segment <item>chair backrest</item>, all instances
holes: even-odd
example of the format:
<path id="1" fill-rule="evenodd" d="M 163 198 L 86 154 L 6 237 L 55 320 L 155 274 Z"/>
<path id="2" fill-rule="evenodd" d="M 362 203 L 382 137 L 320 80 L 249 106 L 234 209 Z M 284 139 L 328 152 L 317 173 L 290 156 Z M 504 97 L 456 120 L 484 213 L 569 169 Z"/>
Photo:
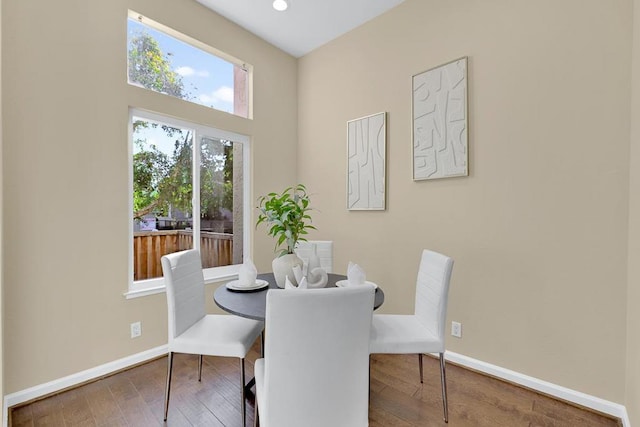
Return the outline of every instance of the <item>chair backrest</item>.
<path id="1" fill-rule="evenodd" d="M 295 251 L 296 255 L 304 262 L 304 273 L 307 274 L 306 268 L 307 268 L 309 257 L 312 255 L 313 245 L 316 245 L 317 254 L 320 260 L 321 267 L 328 273 L 332 273 L 333 269 L 333 241 L 298 241 Z"/>
<path id="2" fill-rule="evenodd" d="M 430 332 L 438 336 L 444 346 L 446 316 L 447 308 L 449 286 L 453 265 L 453 259 L 439 253 L 427 250 L 423 250 L 416 284 L 415 313 L 418 318 Z"/>
<path id="3" fill-rule="evenodd" d="M 369 284 L 357 287 L 302 290 L 294 289 L 268 290 L 266 310 L 266 324 L 268 329 L 265 345 L 264 403 L 260 408 L 260 421 L 266 426 L 287 427 L 291 426 L 322 427 L 355 427 L 368 425 L 369 342 L 375 290 Z"/>
<path id="4" fill-rule="evenodd" d="M 169 343 L 198 321 L 205 316 L 204 282 L 199 251 L 194 249 L 165 255 L 161 258 L 164 280 L 166 288 L 168 311 Z"/>

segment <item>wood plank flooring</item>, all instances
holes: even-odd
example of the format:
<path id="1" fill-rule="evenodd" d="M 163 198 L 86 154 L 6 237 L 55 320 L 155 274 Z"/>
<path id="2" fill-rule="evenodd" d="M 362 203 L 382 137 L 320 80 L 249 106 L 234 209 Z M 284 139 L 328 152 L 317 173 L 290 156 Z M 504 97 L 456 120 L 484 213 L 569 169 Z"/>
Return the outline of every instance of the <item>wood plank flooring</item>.
<path id="1" fill-rule="evenodd" d="M 164 384 L 166 376 L 166 357 L 76 388 L 11 410 L 10 426 L 162 426 Z M 621 426 L 620 421 L 561 402 L 529 390 L 447 363 L 449 402 L 449 426 L 525 427 L 580 426 Z M 389 426 L 407 427 L 418 426 L 446 426 L 443 420 L 438 361 L 430 357 L 424 358 L 424 384 L 419 383 L 417 355 L 373 355 L 371 365 L 371 400 L 369 413 L 370 427 Z M 168 426 L 216 426 L 237 427 L 241 426 L 239 387 L 239 363 L 237 359 L 205 357 L 201 382 L 197 382 L 197 356 L 177 355 L 174 359 L 174 372 Z M 255 345 L 247 359 L 247 379 L 253 376 L 253 362 L 258 356 L 259 346 Z M 253 395 L 249 393 L 247 403 L 247 426 L 253 425 Z"/>

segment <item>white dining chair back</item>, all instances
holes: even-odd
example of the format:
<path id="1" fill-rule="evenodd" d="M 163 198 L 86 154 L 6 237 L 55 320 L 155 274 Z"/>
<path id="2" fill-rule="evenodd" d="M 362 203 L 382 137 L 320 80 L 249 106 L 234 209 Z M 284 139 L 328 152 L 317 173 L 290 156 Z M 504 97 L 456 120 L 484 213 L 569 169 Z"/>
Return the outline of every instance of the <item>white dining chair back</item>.
<path id="1" fill-rule="evenodd" d="M 267 296 L 266 321 L 268 328 L 265 345 L 265 357 L 256 362 L 256 384 L 260 425 L 264 427 L 342 427 L 368 426 L 368 412 L 369 338 L 374 299 L 374 288 L 368 285 L 358 287 L 299 290 L 270 290 Z"/>
<path id="2" fill-rule="evenodd" d="M 166 255 L 161 258 L 161 262 L 166 290 L 168 314 L 168 365 L 165 392 L 164 420 L 167 420 L 170 396 L 172 371 L 174 353 L 199 354 L 198 373 L 199 382 L 202 376 L 203 355 L 229 357 L 237 357 L 240 361 L 240 392 L 242 425 L 246 425 L 245 378 L 245 358 L 249 350 L 263 330 L 263 322 L 229 315 L 205 314 L 205 293 L 200 254 L 198 250 L 187 250 Z"/>
<path id="3" fill-rule="evenodd" d="M 408 315 L 386 314 L 377 314 L 373 316 L 370 349 L 371 353 L 410 354 L 418 354 L 420 383 L 423 383 L 423 354 L 430 353 L 439 353 L 444 419 L 448 423 L 448 411 L 445 364 L 445 329 L 450 281 L 453 267 L 453 260 L 449 257 L 430 250 L 423 250 L 416 282 L 414 314 Z"/>
<path id="4" fill-rule="evenodd" d="M 437 352 L 444 351 L 445 329 L 448 299 L 448 294 L 453 265 L 453 259 L 439 253 L 428 250 L 423 250 L 417 278 L 415 300 L 415 314 L 419 321 L 423 322 L 425 328 L 437 339 L 440 344 L 440 348 Z"/>
<path id="5" fill-rule="evenodd" d="M 204 282 L 199 251 L 195 250 L 189 250 L 174 256 L 164 256 L 161 260 L 164 276 L 164 280 L 167 291 L 169 343 L 183 333 L 206 315 L 204 296 Z"/>

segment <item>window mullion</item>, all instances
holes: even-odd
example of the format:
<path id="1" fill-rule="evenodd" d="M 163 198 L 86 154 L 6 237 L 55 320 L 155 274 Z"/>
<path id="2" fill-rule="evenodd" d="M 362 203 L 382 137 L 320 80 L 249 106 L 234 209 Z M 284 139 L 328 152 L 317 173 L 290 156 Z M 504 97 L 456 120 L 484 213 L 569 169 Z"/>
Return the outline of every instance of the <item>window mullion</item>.
<path id="1" fill-rule="evenodd" d="M 194 129 L 193 132 L 193 143 L 192 141 L 193 155 L 192 157 L 193 161 L 192 173 L 193 177 L 192 188 L 192 207 L 193 213 L 192 224 L 194 248 L 200 251 L 201 247 L 200 228 L 201 228 L 200 213 L 200 165 L 201 161 L 200 144 L 200 136 L 198 130 Z"/>

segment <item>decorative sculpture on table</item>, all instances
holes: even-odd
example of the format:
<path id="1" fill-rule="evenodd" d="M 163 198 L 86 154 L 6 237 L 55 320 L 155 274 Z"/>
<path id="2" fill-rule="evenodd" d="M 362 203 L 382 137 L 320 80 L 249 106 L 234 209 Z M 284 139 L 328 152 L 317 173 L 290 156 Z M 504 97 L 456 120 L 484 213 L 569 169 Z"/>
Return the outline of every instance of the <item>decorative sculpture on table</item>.
<path id="1" fill-rule="evenodd" d="M 298 266 L 294 266 L 292 270 L 297 282 L 301 284 L 304 282 L 305 286 L 300 285 L 297 287 L 301 288 L 305 287 L 310 289 L 319 288 L 324 288 L 328 282 L 328 275 L 326 271 L 321 267 L 317 267 L 312 270 L 308 272 L 306 278 L 303 274 L 302 268 Z"/>
<path id="2" fill-rule="evenodd" d="M 302 267 L 297 265 L 292 268 L 292 270 L 295 280 L 298 284 L 297 289 L 307 289 L 324 288 L 328 282 L 328 274 L 326 270 L 320 266 L 320 259 L 317 254 L 317 249 L 315 244 L 311 244 L 312 252 L 306 266 Z M 287 276 L 286 281 L 285 288 L 296 288 Z"/>
<path id="3" fill-rule="evenodd" d="M 286 276 L 285 280 L 285 284 L 284 288 L 287 289 L 307 289 L 308 285 L 305 277 L 301 277 L 300 281 L 299 279 L 298 281 L 298 285 L 294 286 L 292 282 L 290 281 L 288 276 Z M 299 268 L 299 267 L 295 266 L 294 269 Z"/>

